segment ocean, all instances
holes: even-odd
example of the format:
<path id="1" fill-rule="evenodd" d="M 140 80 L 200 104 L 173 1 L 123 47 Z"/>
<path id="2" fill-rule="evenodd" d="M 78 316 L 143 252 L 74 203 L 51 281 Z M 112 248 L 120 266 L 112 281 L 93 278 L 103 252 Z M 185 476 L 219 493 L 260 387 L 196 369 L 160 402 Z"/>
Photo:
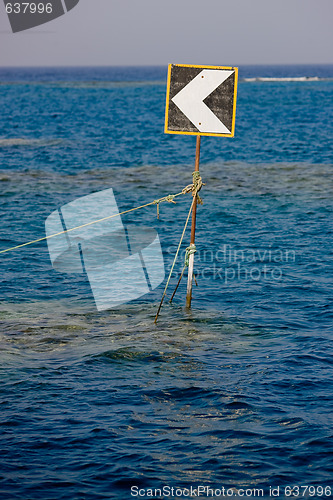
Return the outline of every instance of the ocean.
<path id="1" fill-rule="evenodd" d="M 332 198 L 333 66 L 243 66 L 239 72 L 235 138 L 201 137 L 200 172 L 205 185 L 200 192 L 204 205 L 198 205 L 195 264 L 198 286 L 194 286 L 191 310 L 185 309 L 186 279 L 182 281 L 172 304 L 168 302 L 184 264 L 184 255 L 191 236 L 187 230 L 157 325 L 154 319 L 191 202 L 191 194 L 179 197 L 176 204 L 161 203 L 159 220 L 154 205 L 122 216 L 123 223 L 155 228 L 161 241 L 166 273 L 163 283 L 150 293 L 112 309 L 97 312 L 86 273 L 62 273 L 52 268 L 46 240 L 0 254 L 1 435 L 0 488 L 1 500 L 81 500 L 147 498 L 327 498 L 333 496 L 332 319 L 333 265 Z M 192 182 L 195 154 L 195 137 L 163 134 L 167 67 L 97 68 L 0 68 L 0 197 L 1 203 L 0 250 L 45 237 L 45 220 L 53 211 L 83 196 L 113 187 L 119 210 L 124 211 L 179 191 Z"/>

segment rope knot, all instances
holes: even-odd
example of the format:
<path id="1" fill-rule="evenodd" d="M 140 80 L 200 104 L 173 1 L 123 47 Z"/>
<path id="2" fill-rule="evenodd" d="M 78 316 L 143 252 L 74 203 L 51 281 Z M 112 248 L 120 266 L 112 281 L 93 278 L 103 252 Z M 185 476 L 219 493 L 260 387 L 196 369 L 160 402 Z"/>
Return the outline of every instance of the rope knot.
<path id="1" fill-rule="evenodd" d="M 172 195 L 170 194 L 166 196 L 159 199 L 153 201 L 153 204 L 157 205 L 157 219 L 159 219 L 159 204 L 163 202 L 168 202 L 176 204 L 176 203 L 174 200 L 174 199 L 176 195 Z"/>
<path id="2" fill-rule="evenodd" d="M 203 204 L 203 200 L 201 198 L 198 194 L 198 193 L 205 184 L 203 182 L 199 171 L 195 171 L 192 173 L 193 179 L 192 195 L 197 197 L 197 203 L 201 205 Z"/>
<path id="3" fill-rule="evenodd" d="M 153 204 L 157 204 L 158 205 L 163 202 L 168 202 L 177 203 L 174 201 L 175 195 L 168 195 L 166 196 L 161 198 L 153 201 Z"/>
<path id="4" fill-rule="evenodd" d="M 192 192 L 193 190 L 193 184 L 191 184 L 187 185 L 184 189 L 183 187 L 182 194 L 186 194 Z"/>
<path id="5" fill-rule="evenodd" d="M 193 179 L 193 183 L 188 185 L 182 190 L 182 194 L 192 193 L 193 197 L 197 196 L 197 200 L 198 204 L 203 204 L 203 202 L 201 198 L 198 194 L 198 193 L 205 184 L 203 182 L 199 171 L 195 171 L 192 173 Z"/>
<path id="6" fill-rule="evenodd" d="M 189 259 L 190 255 L 192 255 L 197 252 L 196 247 L 196 245 L 192 243 L 189 247 L 186 248 L 185 259 L 185 266 L 188 267 L 189 265 Z"/>

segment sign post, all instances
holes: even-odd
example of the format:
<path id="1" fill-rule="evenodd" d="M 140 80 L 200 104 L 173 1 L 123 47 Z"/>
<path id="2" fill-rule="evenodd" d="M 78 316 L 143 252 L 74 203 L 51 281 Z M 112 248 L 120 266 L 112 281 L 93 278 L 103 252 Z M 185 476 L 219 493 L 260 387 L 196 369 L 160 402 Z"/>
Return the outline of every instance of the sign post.
<path id="1" fill-rule="evenodd" d="M 194 253 L 189 254 L 188 278 L 187 288 L 186 303 L 186 307 L 189 308 L 191 307 L 192 295 L 193 270 L 194 268 Z M 190 245 L 194 245 L 195 243 L 196 220 L 197 204 L 197 195 L 195 195 L 195 198 L 192 211 L 192 219 L 191 232 Z M 195 171 L 195 172 L 199 172 L 200 155 L 201 137 L 200 135 L 197 135 L 196 146 Z"/>
<path id="2" fill-rule="evenodd" d="M 215 136 L 234 137 L 237 91 L 238 67 L 178 65 L 170 64 L 168 70 L 168 76 L 165 121 L 165 133 L 174 134 L 197 135 L 196 148 L 195 172 L 199 172 L 201 136 Z M 189 258 L 186 303 L 186 307 L 191 308 L 194 261 L 194 252 L 190 252 Z M 190 244 L 194 249 L 195 239 L 197 204 L 197 192 L 195 196 L 192 212 L 192 223 Z"/>

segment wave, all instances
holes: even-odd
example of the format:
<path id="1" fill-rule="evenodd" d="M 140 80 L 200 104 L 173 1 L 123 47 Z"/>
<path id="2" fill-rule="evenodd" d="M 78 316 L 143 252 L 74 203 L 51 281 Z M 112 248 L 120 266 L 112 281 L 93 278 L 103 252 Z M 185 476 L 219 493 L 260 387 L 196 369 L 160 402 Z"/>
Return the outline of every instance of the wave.
<path id="1" fill-rule="evenodd" d="M 310 77 L 306 76 L 303 76 L 299 77 L 255 77 L 243 78 L 242 80 L 245 82 L 306 82 L 323 81 L 327 81 L 332 79 L 328 78 L 321 78 L 317 76 Z"/>

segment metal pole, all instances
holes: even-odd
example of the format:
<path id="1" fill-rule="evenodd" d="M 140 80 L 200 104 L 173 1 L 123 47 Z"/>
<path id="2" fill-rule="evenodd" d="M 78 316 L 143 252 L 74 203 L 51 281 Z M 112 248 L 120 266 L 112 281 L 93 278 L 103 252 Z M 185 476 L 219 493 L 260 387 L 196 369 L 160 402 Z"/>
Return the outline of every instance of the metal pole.
<path id="1" fill-rule="evenodd" d="M 188 278 L 187 288 L 186 303 L 186 307 L 191 309 L 192 291 L 193 274 L 194 262 L 194 254 L 189 255 Z M 195 243 L 196 217 L 197 205 L 197 197 L 195 197 L 192 212 L 191 238 L 190 243 L 193 244 Z M 200 152 L 201 136 L 199 135 L 197 135 L 196 146 L 195 171 L 199 171 L 200 156 Z"/>

